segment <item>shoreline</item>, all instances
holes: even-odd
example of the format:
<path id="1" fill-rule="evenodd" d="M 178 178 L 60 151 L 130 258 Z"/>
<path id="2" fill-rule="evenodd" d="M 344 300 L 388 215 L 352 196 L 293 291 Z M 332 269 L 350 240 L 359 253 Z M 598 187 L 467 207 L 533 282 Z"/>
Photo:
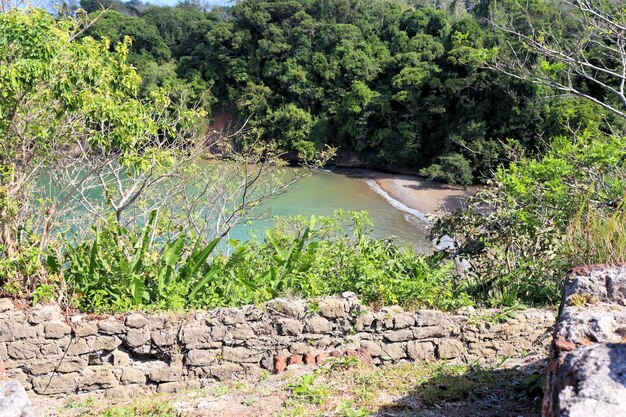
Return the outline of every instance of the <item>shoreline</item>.
<path id="1" fill-rule="evenodd" d="M 391 199 L 406 207 L 401 207 L 388 199 L 371 185 L 373 189 L 397 209 L 409 212 L 415 211 L 419 213 L 410 213 L 426 221 L 427 217 L 446 214 L 464 206 L 465 199 L 478 191 L 479 186 L 471 186 L 465 189 L 461 186 L 455 186 L 432 182 L 420 176 L 393 174 L 367 169 L 339 169 L 335 171 L 348 175 L 355 175 L 374 182 Z"/>

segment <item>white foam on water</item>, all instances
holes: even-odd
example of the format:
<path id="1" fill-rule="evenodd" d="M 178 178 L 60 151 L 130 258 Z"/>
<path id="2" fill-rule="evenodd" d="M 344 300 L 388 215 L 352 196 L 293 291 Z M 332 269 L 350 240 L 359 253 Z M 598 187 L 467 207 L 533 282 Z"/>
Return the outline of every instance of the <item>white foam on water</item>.
<path id="1" fill-rule="evenodd" d="M 386 200 L 390 204 L 395 208 L 404 212 L 424 223 L 428 225 L 432 224 L 432 221 L 423 213 L 415 209 L 410 208 L 403 203 L 393 198 L 385 191 L 380 187 L 376 181 L 371 179 L 367 179 L 366 182 L 372 190 L 378 194 Z"/>

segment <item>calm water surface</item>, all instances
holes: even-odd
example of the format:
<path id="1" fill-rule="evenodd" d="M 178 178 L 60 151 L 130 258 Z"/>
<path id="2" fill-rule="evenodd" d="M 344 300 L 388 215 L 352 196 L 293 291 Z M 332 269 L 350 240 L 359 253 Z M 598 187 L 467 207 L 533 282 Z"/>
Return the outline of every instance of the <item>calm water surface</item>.
<path id="1" fill-rule="evenodd" d="M 379 194 L 372 190 L 365 179 L 350 175 L 325 171 L 319 171 L 303 179 L 291 187 L 287 192 L 264 203 L 262 208 L 270 210 L 271 216 L 317 215 L 330 216 L 337 209 L 367 211 L 374 225 L 373 236 L 380 238 L 394 236 L 400 241 L 409 243 L 419 250 L 427 250 L 432 245 L 426 240 L 423 223 L 413 215 L 395 208 Z M 262 238 L 264 228 L 271 227 L 271 217 L 248 224 L 239 225 L 231 231 L 231 237 L 237 239 L 246 239 L 251 232 Z"/>

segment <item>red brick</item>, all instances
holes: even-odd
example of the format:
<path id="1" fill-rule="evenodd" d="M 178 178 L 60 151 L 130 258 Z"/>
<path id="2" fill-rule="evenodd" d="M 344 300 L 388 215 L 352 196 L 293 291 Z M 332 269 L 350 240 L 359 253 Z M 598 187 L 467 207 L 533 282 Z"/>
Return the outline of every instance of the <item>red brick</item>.
<path id="1" fill-rule="evenodd" d="M 329 356 L 329 354 L 324 352 L 325 353 L 321 353 L 316 356 L 316 363 L 319 365 L 323 364 Z"/>
<path id="2" fill-rule="evenodd" d="M 274 372 L 277 374 L 284 372 L 287 366 L 287 364 L 285 358 L 281 356 L 275 356 L 274 359 Z"/>
<path id="3" fill-rule="evenodd" d="M 301 364 L 302 362 L 302 356 L 300 355 L 294 354 L 288 357 L 287 363 L 288 365 L 292 365 Z"/>

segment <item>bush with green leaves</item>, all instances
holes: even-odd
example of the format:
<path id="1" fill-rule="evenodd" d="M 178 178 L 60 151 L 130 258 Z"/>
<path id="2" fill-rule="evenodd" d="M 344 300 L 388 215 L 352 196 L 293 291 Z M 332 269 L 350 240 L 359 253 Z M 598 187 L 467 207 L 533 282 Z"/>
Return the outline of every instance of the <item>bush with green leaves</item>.
<path id="1" fill-rule="evenodd" d="M 450 309 L 469 304 L 470 300 L 464 293 L 456 291 L 450 274 L 451 264 L 416 255 L 410 247 L 399 247 L 391 240 L 376 240 L 367 236 L 368 219 L 364 213 L 337 213 L 334 217 L 277 219 L 275 227 L 266 231 L 264 240 L 230 241 L 229 247 L 214 255 L 218 240 L 205 243 L 197 239 L 181 235 L 169 240 L 156 223 L 150 222 L 141 230 L 123 229 L 113 222 L 95 226 L 92 239 L 67 248 L 64 262 L 56 262 L 59 269 L 56 273 L 63 273 L 74 305 L 84 311 L 120 311 L 145 308 L 152 309 L 208 308 L 259 303 L 281 296 L 315 297 L 353 291 L 366 303 L 376 305 L 400 304 L 405 306 Z"/>
<path id="2" fill-rule="evenodd" d="M 453 153 L 448 155 L 442 156 L 437 158 L 435 163 L 421 170 L 420 169 L 420 174 L 427 177 L 431 180 L 435 180 L 445 182 L 451 184 L 459 184 L 465 186 L 471 185 L 473 181 L 472 168 L 469 160 L 465 158 L 462 154 L 457 153 Z"/>
<path id="3" fill-rule="evenodd" d="M 64 262 L 47 262 L 53 273 L 64 275 L 71 295 L 70 300 L 82 310 L 99 311 L 121 311 L 146 306 L 159 309 L 180 309 L 200 296 L 200 290 L 215 273 L 207 261 L 220 239 L 213 239 L 206 245 L 199 239 L 193 240 L 181 234 L 168 241 L 154 241 L 164 239 L 163 230 L 155 220 L 156 212 L 152 213 L 146 224 L 141 230 L 127 229 L 112 221 L 94 225 L 92 241 L 86 240 L 75 246 L 67 242 Z"/>
<path id="4" fill-rule="evenodd" d="M 206 113 L 171 104 L 170 93 L 159 89 L 153 90 L 149 98 L 137 99 L 141 79 L 135 70 L 127 61 L 131 40 L 123 36 L 113 49 L 108 40 L 95 40 L 89 37 L 79 37 L 90 23 L 81 18 L 54 19 L 45 9 L 13 8 L 0 16 L 0 280 L 0 282 L 28 294 L 34 290 L 43 265 L 42 260 L 61 218 L 81 197 L 92 181 L 107 182 L 106 166 L 115 166 L 124 170 L 125 177 L 139 176 L 147 172 L 160 174 L 173 164 L 173 151 L 165 148 L 182 140 L 189 150 L 191 131 L 198 136 Z M 54 180 L 44 186 L 38 182 L 45 175 L 53 178 L 72 177 L 71 186 L 59 187 Z M 81 172 L 72 164 L 80 158 L 93 161 L 92 167 Z M 127 196 L 126 203 L 136 200 L 134 196 Z M 109 194 L 115 194 L 114 186 L 106 185 L 113 190 Z"/>
<path id="5" fill-rule="evenodd" d="M 461 281 L 465 291 L 473 296 L 476 302 L 491 305 L 511 304 L 519 301 L 530 304 L 552 304 L 558 302 L 563 278 L 567 269 L 586 261 L 576 253 L 587 253 L 590 245 L 595 242 L 597 249 L 585 258 L 594 262 L 609 262 L 615 259 L 599 250 L 601 240 L 615 238 L 616 253 L 620 251 L 621 232 L 617 226 L 623 217 L 614 211 L 621 206 L 626 190 L 626 137 L 604 134 L 595 126 L 589 126 L 584 131 L 572 133 L 573 137 L 559 137 L 554 139 L 546 152 L 538 159 L 525 158 L 498 172 L 491 184 L 469 200 L 468 207 L 437 221 L 431 233 L 434 238 L 446 235 L 456 238 L 453 255 L 465 259 L 471 264 L 471 269 Z M 586 213 L 597 213 L 590 217 Z"/>

